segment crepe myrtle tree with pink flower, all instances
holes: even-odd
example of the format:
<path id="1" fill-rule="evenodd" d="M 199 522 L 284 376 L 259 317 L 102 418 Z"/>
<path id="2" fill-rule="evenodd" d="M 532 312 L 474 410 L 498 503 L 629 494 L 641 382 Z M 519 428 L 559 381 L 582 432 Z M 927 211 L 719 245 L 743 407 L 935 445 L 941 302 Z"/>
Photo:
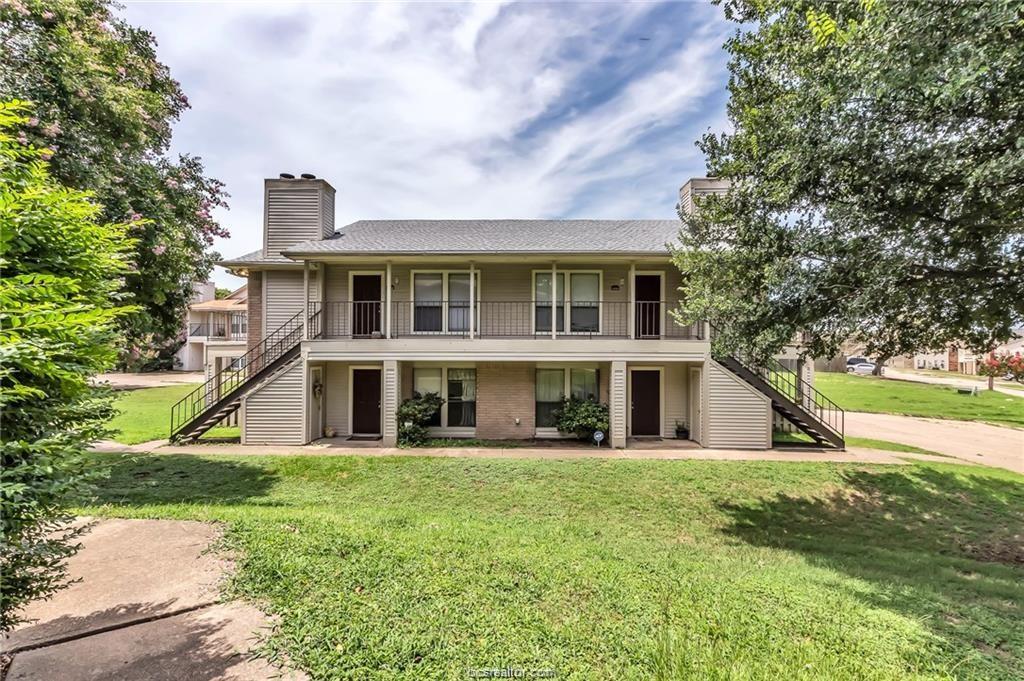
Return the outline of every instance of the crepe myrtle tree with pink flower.
<path id="1" fill-rule="evenodd" d="M 988 377 L 988 389 L 994 389 L 994 378 L 1007 378 L 1016 382 L 1024 383 L 1024 358 L 1019 351 L 1013 354 L 1007 353 L 996 354 L 992 352 L 979 364 L 978 374 Z"/>
<path id="2" fill-rule="evenodd" d="M 16 139 L 43 149 L 41 158 L 49 158 L 52 176 L 66 186 L 90 191 L 103 209 L 103 220 L 128 223 L 136 245 L 132 270 L 123 277 L 122 298 L 137 305 L 138 312 L 121 318 L 124 334 L 136 353 L 123 351 L 118 364 L 129 369 L 169 367 L 178 346 L 180 325 L 192 296 L 194 282 L 207 280 L 218 255 L 209 251 L 216 237 L 228 236 L 213 216 L 227 199 L 222 183 L 207 176 L 201 160 L 191 155 L 167 156 L 174 123 L 189 104 L 178 83 L 156 56 L 153 35 L 118 18 L 108 0 L 4 0 L 0 2 L 0 50 L 4 55 L 4 68 L 0 68 L 0 92 L 32 102 L 31 116 L 22 123 Z"/>

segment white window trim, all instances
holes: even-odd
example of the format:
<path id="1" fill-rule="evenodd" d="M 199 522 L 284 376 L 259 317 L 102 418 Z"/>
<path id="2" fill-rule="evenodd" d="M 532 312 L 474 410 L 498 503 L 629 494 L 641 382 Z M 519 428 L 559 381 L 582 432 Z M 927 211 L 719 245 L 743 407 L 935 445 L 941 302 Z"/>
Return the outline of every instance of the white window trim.
<path id="1" fill-rule="evenodd" d="M 571 369 L 591 369 L 597 373 L 598 400 L 600 401 L 601 381 L 601 369 L 599 364 L 564 364 L 536 363 L 534 376 L 535 384 L 534 396 L 535 410 L 536 415 L 536 371 L 542 369 L 558 369 L 563 371 L 563 386 L 562 399 L 571 392 Z M 556 427 L 539 427 L 535 425 L 535 438 L 569 438 L 576 437 L 571 433 L 561 433 Z"/>
<path id="2" fill-rule="evenodd" d="M 475 330 L 479 334 L 480 327 L 480 310 L 482 279 L 481 271 L 477 269 L 473 270 L 467 269 L 415 269 L 410 272 L 409 290 L 410 294 L 410 325 L 412 335 L 459 335 L 468 334 L 468 330 L 464 331 L 449 331 L 448 327 L 449 321 L 449 274 L 476 274 L 475 291 L 476 304 L 474 306 L 475 317 Z M 415 326 L 415 279 L 417 274 L 442 274 L 442 331 L 416 331 Z"/>
<path id="3" fill-rule="evenodd" d="M 555 302 L 561 304 L 563 309 L 563 328 L 568 330 L 557 332 L 558 336 L 582 335 L 586 336 L 603 334 L 603 321 L 604 269 L 556 269 L 555 275 L 564 275 L 565 286 L 559 289 L 561 300 Z M 599 318 L 597 332 L 571 332 L 571 325 L 571 274 L 597 274 L 599 282 L 598 287 L 598 301 L 587 301 L 598 303 Z M 537 299 L 537 274 L 552 275 L 552 269 L 534 269 L 532 272 L 530 317 L 531 321 L 531 335 L 544 334 L 549 334 L 551 330 L 538 332 L 536 328 L 536 305 L 540 303 Z M 553 326 L 557 329 L 557 322 L 553 322 Z"/>
<path id="4" fill-rule="evenodd" d="M 463 364 L 417 363 L 413 365 L 412 392 L 415 392 L 415 372 L 419 369 L 441 369 L 441 397 L 444 401 L 441 407 L 441 426 L 432 426 L 428 428 L 428 435 L 443 437 L 475 437 L 477 427 L 452 427 L 444 425 L 448 420 L 448 369 L 473 369 L 476 373 L 476 364 Z M 479 389 L 479 384 L 477 384 L 477 396 Z M 473 401 L 478 403 L 478 399 Z"/>

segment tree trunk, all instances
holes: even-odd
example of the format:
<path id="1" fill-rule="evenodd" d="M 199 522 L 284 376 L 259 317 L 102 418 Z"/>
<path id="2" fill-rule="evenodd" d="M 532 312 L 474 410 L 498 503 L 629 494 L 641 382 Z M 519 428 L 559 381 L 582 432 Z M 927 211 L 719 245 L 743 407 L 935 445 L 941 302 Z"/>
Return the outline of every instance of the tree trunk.
<path id="1" fill-rule="evenodd" d="M 884 365 L 891 357 L 885 356 L 879 356 L 875 362 L 875 366 L 872 372 L 872 375 L 877 376 L 881 376 Z"/>
<path id="2" fill-rule="evenodd" d="M 990 391 L 994 390 L 994 378 L 993 374 L 988 376 L 987 386 Z"/>

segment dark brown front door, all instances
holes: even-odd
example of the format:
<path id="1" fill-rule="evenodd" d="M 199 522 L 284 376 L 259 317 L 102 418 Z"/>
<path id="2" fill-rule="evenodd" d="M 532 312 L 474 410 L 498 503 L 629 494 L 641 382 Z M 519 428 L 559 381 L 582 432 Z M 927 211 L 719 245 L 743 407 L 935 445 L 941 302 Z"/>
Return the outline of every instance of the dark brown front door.
<path id="1" fill-rule="evenodd" d="M 378 273 L 370 275 L 353 275 L 353 287 L 352 298 L 353 302 L 352 317 L 353 336 L 370 336 L 381 331 L 381 277 Z"/>
<path id="2" fill-rule="evenodd" d="M 631 435 L 636 436 L 660 436 L 660 373 L 655 370 L 633 370 L 631 374 Z"/>
<path id="3" fill-rule="evenodd" d="M 661 277 L 657 275 L 635 275 L 634 292 L 636 304 L 635 317 L 636 337 L 641 338 L 660 338 L 661 299 Z"/>
<path id="4" fill-rule="evenodd" d="M 353 369 L 352 404 L 352 434 L 381 434 L 381 369 Z"/>

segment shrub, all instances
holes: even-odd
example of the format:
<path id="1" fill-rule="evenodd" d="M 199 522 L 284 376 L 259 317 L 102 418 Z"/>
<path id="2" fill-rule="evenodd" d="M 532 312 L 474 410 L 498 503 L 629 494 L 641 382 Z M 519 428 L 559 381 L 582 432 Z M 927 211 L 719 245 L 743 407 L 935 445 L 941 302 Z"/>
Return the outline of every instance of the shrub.
<path id="1" fill-rule="evenodd" d="M 27 123 L 26 104 L 18 102 L 0 103 L 0 280 L 0 407 L 3 411 L 3 427 L 0 433 L 0 574 L 0 629 L 7 630 L 22 621 L 21 608 L 30 600 L 48 597 L 66 584 L 66 559 L 76 551 L 82 528 L 74 526 L 65 508 L 87 489 L 91 472 L 84 453 L 89 444 L 107 434 L 105 423 L 113 414 L 111 391 L 90 385 L 89 376 L 113 365 L 120 343 L 117 320 L 134 309 L 124 306 L 118 291 L 122 277 L 128 270 L 127 254 L 133 245 L 125 226 L 100 222 L 100 209 L 87 194 L 65 188 L 51 179 L 45 151 L 26 145 L 16 130 Z"/>
<path id="2" fill-rule="evenodd" d="M 556 413 L 556 428 L 563 433 L 574 433 L 579 439 L 586 440 L 592 439 L 595 431 L 601 431 L 607 435 L 610 423 L 608 406 L 593 400 L 573 397 L 564 400 Z"/>
<path id="3" fill-rule="evenodd" d="M 427 439 L 427 432 L 428 424 L 440 408 L 444 401 L 437 393 L 428 393 L 421 395 L 416 393 L 413 398 L 404 400 L 397 410 L 398 430 L 398 446 L 408 447 L 421 446 Z"/>

